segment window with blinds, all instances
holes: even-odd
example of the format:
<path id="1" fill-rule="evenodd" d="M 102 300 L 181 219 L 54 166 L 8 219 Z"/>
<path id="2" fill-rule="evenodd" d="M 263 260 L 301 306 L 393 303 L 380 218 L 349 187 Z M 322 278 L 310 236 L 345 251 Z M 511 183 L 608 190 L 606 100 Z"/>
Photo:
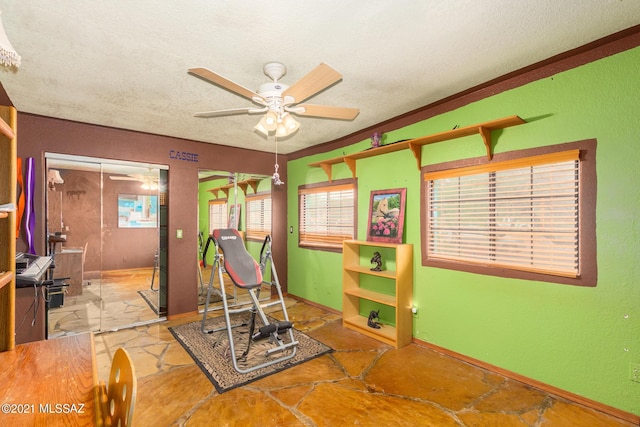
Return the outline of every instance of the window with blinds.
<path id="1" fill-rule="evenodd" d="M 246 208 L 246 235 L 247 239 L 265 240 L 266 235 L 271 234 L 272 214 L 272 209 L 271 194 L 265 194 L 263 195 L 247 196 L 245 200 Z"/>
<path id="2" fill-rule="evenodd" d="M 227 228 L 228 223 L 227 214 L 227 201 L 209 201 L 209 234 L 211 235 L 215 229 L 223 229 Z"/>
<path id="3" fill-rule="evenodd" d="M 479 264 L 574 278 L 580 274 L 579 257 L 579 216 L 580 172 L 579 149 L 567 151 L 425 174 L 427 258 Z"/>
<path id="4" fill-rule="evenodd" d="M 356 213 L 355 198 L 355 183 L 350 183 L 306 188 L 299 188 L 299 245 L 308 247 L 331 248 L 337 248 L 341 249 L 343 240 L 355 238 L 355 219 Z"/>

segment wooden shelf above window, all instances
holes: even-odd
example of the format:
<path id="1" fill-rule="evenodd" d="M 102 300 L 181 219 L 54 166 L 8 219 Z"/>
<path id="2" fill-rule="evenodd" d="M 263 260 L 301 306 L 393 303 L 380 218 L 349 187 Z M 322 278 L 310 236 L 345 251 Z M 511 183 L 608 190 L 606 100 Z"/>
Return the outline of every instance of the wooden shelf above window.
<path id="1" fill-rule="evenodd" d="M 477 134 L 481 136 L 486 149 L 488 160 L 492 159 L 492 152 L 491 135 L 492 131 L 527 123 L 517 115 L 504 118 L 433 134 L 431 135 L 398 142 L 335 158 L 320 161 L 309 164 L 310 167 L 321 167 L 327 175 L 330 182 L 332 179 L 332 166 L 336 164 L 343 163 L 347 164 L 354 178 L 356 177 L 356 160 L 385 154 L 406 149 L 411 150 L 417 162 L 418 170 L 420 170 L 422 163 L 422 146 L 429 144 L 440 142 Z"/>
<path id="2" fill-rule="evenodd" d="M 255 194 L 257 191 L 258 184 L 260 181 L 260 179 L 253 178 L 237 182 L 238 187 L 242 189 L 243 192 L 246 196 L 247 190 L 250 187 Z M 232 184 L 227 184 L 223 186 L 213 188 L 208 190 L 210 192 L 214 195 L 214 197 L 218 198 L 219 191 L 223 191 L 226 197 L 229 198 L 229 189 L 234 188 L 236 184 L 230 183 Z"/>

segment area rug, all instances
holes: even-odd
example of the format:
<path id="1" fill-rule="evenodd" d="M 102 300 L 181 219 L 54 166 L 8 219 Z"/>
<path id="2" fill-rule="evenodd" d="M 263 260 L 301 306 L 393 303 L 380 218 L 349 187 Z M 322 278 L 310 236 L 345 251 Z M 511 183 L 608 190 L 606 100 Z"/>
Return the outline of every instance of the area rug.
<path id="1" fill-rule="evenodd" d="M 213 384 L 219 393 L 225 392 L 292 367 L 333 351 L 331 348 L 297 330 L 293 329 L 294 339 L 299 342 L 294 358 L 244 374 L 239 373 L 234 369 L 231 358 L 227 329 L 209 334 L 201 333 L 201 321 L 190 323 L 169 328 L 174 337 L 178 340 Z M 268 338 L 252 342 L 248 356 L 245 361 L 239 360 L 238 365 L 245 370 L 248 364 L 252 366 L 263 363 L 270 358 L 280 357 L 284 354 L 290 354 L 291 350 L 287 350 L 283 353 L 276 353 L 269 356 L 265 355 L 267 349 L 273 347 Z M 246 323 L 234 329 L 234 346 L 238 358 L 245 351 L 249 335 L 249 329 L 246 324 L 250 316 L 249 312 L 231 315 L 231 324 Z M 224 327 L 224 315 L 207 320 L 205 329 L 209 330 Z M 288 343 L 288 332 L 283 338 Z M 256 321 L 256 327 L 260 326 L 261 322 Z M 270 322 L 277 321 L 269 317 Z"/>
<path id="2" fill-rule="evenodd" d="M 158 290 L 145 289 L 147 290 L 137 291 L 138 293 L 155 313 L 158 314 Z M 212 293 L 210 300 L 210 304 L 214 304 L 222 301 L 221 297 L 217 293 Z M 204 295 L 199 295 L 198 305 L 204 305 L 206 298 L 206 294 Z M 227 296 L 227 300 L 229 300 L 231 296 Z"/>

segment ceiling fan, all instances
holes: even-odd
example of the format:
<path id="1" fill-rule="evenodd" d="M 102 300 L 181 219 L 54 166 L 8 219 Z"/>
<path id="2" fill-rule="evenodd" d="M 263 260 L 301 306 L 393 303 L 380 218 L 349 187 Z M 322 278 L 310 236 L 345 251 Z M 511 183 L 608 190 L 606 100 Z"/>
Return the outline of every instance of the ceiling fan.
<path id="1" fill-rule="evenodd" d="M 299 129 L 300 125 L 292 116 L 292 114 L 304 116 L 343 120 L 353 120 L 359 113 L 359 109 L 355 108 L 320 105 L 301 103 L 342 79 L 342 75 L 327 64 L 321 64 L 291 86 L 278 82 L 286 73 L 286 67 L 278 62 L 269 62 L 263 66 L 263 73 L 272 79 L 272 82 L 261 84 L 256 93 L 216 73 L 205 68 L 189 68 L 189 73 L 221 87 L 250 100 L 259 107 L 238 108 L 196 113 L 195 116 L 204 118 L 240 114 L 255 114 L 266 113 L 254 129 L 266 136 L 273 133 L 278 137 L 285 137 L 291 135 Z"/>

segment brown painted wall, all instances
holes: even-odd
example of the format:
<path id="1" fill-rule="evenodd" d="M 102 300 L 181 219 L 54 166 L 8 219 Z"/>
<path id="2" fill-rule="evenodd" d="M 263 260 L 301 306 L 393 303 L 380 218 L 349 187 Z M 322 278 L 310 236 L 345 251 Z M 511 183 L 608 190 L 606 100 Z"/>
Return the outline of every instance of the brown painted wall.
<path id="1" fill-rule="evenodd" d="M 18 112 L 18 157 L 34 157 L 36 161 L 36 175 L 35 208 L 37 220 L 35 235 L 38 254 L 45 254 L 44 207 L 44 153 L 47 152 L 169 165 L 168 201 L 169 211 L 168 313 L 171 316 L 197 311 L 197 270 L 194 266 L 197 258 L 197 219 L 198 169 L 224 170 L 269 175 L 273 174 L 273 154 L 241 149 L 174 138 L 66 121 Z M 285 218 L 274 221 L 272 234 L 274 258 L 278 264 L 279 279 L 285 291 L 287 282 L 286 223 L 286 188 L 279 187 L 272 189 L 274 218 Z M 197 162 L 177 159 L 173 152 L 197 153 Z M 281 165 L 279 172 L 286 183 L 286 159 L 279 161 Z M 25 250 L 25 242 L 22 236 L 17 242 L 17 250 Z M 182 229 L 185 237 L 181 239 L 176 238 L 176 229 Z M 281 216 L 277 212 L 285 213 Z"/>
<path id="2" fill-rule="evenodd" d="M 95 273 L 101 270 L 101 241 L 100 237 L 101 223 L 100 213 L 101 209 L 100 178 L 99 173 L 93 172 L 60 170 L 61 175 L 65 182 L 61 185 L 56 185 L 54 189 L 47 187 L 47 212 L 49 229 L 50 233 L 59 232 L 65 235 L 67 239 L 64 247 L 86 248 L 84 271 L 87 278 L 97 277 Z M 60 250 L 59 244 L 55 250 Z"/>
<path id="3" fill-rule="evenodd" d="M 101 270 L 114 270 L 144 267 L 153 267 L 155 253 L 158 246 L 158 228 L 118 228 L 118 194 L 157 194 L 157 191 L 141 190 L 139 182 L 125 181 L 116 181 L 108 179 L 103 179 L 103 211 L 104 223 L 102 245 L 102 265 Z"/>
<path id="4" fill-rule="evenodd" d="M 117 200 L 119 194 L 157 194 L 158 191 L 142 190 L 138 181 L 116 181 L 105 178 L 101 184 L 101 172 L 57 169 L 64 180 L 63 184 L 55 185 L 54 189 L 48 187 L 47 210 L 49 233 L 60 232 L 66 236 L 65 247 L 86 248 L 84 264 L 84 274 L 86 278 L 96 278 L 100 271 L 147 267 L 153 267 L 155 253 L 158 245 L 158 228 L 119 228 Z"/>

